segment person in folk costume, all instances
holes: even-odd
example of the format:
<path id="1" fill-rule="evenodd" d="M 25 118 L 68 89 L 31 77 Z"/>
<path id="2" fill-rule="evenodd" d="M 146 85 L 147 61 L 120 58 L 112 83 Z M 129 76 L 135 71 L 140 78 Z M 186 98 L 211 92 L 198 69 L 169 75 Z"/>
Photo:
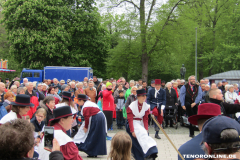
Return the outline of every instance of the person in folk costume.
<path id="1" fill-rule="evenodd" d="M 89 155 L 87 156 L 90 157 L 97 157 L 97 155 L 107 155 L 106 134 L 107 136 L 107 125 L 105 116 L 101 110 L 100 112 L 100 110 L 96 103 L 89 101 L 87 96 L 83 94 L 79 94 L 78 97 L 78 102 L 80 106 L 83 106 L 81 112 L 81 113 L 84 117 L 85 120 L 81 126 L 78 132 L 75 136 L 73 140 L 76 144 L 78 147 L 79 151 L 82 151 Z"/>
<path id="2" fill-rule="evenodd" d="M 146 98 L 146 93 L 145 89 L 139 89 L 141 90 L 137 90 L 137 100 L 131 103 L 127 109 L 127 119 L 128 121 L 126 125 L 126 130 L 127 132 L 130 136 L 132 140 L 132 152 L 136 160 L 145 160 L 152 159 L 154 160 L 157 156 L 158 151 L 156 141 L 149 136 L 148 133 L 148 116 L 150 112 L 150 106 L 145 102 Z"/>
<path id="3" fill-rule="evenodd" d="M 156 118 L 161 125 L 163 121 L 163 111 L 165 107 L 166 103 L 166 93 L 164 89 L 161 89 L 161 79 L 156 79 L 155 82 L 155 90 L 154 88 L 150 90 L 149 91 L 147 98 L 147 102 L 150 106 L 152 113 Z M 159 135 L 158 136 L 159 131 L 159 127 L 155 124 L 155 129 L 156 133 L 155 134 L 155 138 L 160 139 L 161 139 Z"/>
<path id="4" fill-rule="evenodd" d="M 73 114 L 74 114 L 78 113 L 78 109 L 76 105 L 75 103 L 74 105 L 74 102 L 71 97 L 71 92 L 67 92 L 65 90 L 62 94 L 62 99 L 61 103 L 57 104 L 56 107 L 57 108 L 68 105 L 68 107 L 69 105 Z M 71 130 L 67 131 L 68 135 L 72 137 L 76 134 L 78 130 L 77 123 L 76 119 L 75 118 L 72 124 L 72 133 Z"/>
<path id="5" fill-rule="evenodd" d="M 34 107 L 34 104 L 30 103 L 30 96 L 28 95 L 17 95 L 15 101 L 10 103 L 12 105 L 11 107 L 11 111 L 3 117 L 0 121 L 0 125 L 10 121 L 11 120 L 18 119 L 18 118 L 22 119 L 22 116 L 27 114 L 30 109 L 30 107 Z"/>
<path id="6" fill-rule="evenodd" d="M 190 76 L 188 79 L 188 83 L 181 87 L 180 92 L 180 99 L 181 105 L 183 109 L 184 110 L 185 110 L 188 116 L 192 116 L 197 114 L 199 102 L 201 101 L 202 97 L 202 91 L 200 86 L 196 84 L 196 81 L 195 76 Z M 194 127 L 190 122 L 189 129 L 189 137 L 195 138 L 194 131 Z"/>
<path id="7" fill-rule="evenodd" d="M 54 118 L 50 120 L 51 122 L 50 126 L 53 126 L 54 128 L 54 137 L 59 143 L 60 147 L 60 151 L 62 152 L 64 159 L 65 160 L 82 160 L 81 156 L 79 154 L 78 148 L 73 141 L 66 133 L 67 130 L 70 130 L 73 122 L 73 118 L 77 115 L 72 113 L 70 106 L 63 106 L 53 110 Z M 41 142 L 38 147 L 39 159 L 45 160 L 49 160 L 50 149 L 46 148 L 44 148 L 44 136 Z"/>

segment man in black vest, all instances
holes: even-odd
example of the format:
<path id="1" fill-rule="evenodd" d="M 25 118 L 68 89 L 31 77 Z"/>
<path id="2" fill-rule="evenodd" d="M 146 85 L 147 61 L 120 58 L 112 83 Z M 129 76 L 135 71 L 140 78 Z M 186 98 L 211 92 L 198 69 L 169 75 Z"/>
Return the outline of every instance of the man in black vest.
<path id="1" fill-rule="evenodd" d="M 188 82 L 187 84 L 182 86 L 180 90 L 180 99 L 181 105 L 184 110 L 186 110 L 187 115 L 190 116 L 195 115 L 197 114 L 198 106 L 198 105 L 202 98 L 202 92 L 201 87 L 196 84 L 195 76 L 191 76 L 188 78 Z M 190 132 L 189 136 L 193 138 L 194 137 L 194 128 L 191 123 L 189 127 L 189 132 Z"/>

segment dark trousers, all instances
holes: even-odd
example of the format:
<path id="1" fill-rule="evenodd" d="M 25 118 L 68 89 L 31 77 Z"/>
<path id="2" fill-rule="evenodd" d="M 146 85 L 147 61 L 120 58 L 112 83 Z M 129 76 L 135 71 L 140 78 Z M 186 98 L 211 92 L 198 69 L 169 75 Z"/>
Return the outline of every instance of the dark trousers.
<path id="1" fill-rule="evenodd" d="M 182 109 L 181 102 L 178 106 L 178 113 L 177 120 L 179 123 L 182 116 L 182 111 L 183 113 Z"/>
<path id="2" fill-rule="evenodd" d="M 78 130 L 78 125 L 77 125 L 73 127 L 72 126 L 72 130 L 71 137 L 73 137 L 77 134 Z"/>
<path id="3" fill-rule="evenodd" d="M 113 112 L 111 111 L 103 111 L 103 112 L 105 115 L 107 122 L 107 129 L 111 129 L 111 128 L 113 121 Z"/>
<path id="4" fill-rule="evenodd" d="M 124 120 L 122 111 L 116 111 L 117 121 L 117 126 L 120 127 L 125 125 L 125 120 Z"/>
<path id="5" fill-rule="evenodd" d="M 188 102 L 185 103 L 186 110 L 188 117 L 193 116 L 191 115 L 196 115 L 197 114 L 198 106 L 199 105 L 196 105 L 192 108 L 190 103 Z M 189 133 L 190 135 L 194 135 L 194 126 L 191 124 L 190 123 L 189 129 Z"/>

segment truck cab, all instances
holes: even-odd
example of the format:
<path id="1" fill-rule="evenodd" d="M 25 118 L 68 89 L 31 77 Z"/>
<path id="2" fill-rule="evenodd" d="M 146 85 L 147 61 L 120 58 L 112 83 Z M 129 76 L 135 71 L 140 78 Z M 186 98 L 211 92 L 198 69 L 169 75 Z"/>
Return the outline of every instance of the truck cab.
<path id="1" fill-rule="evenodd" d="M 38 82 L 42 82 L 43 80 L 43 70 L 38 70 L 28 69 L 24 68 L 21 73 L 21 76 L 20 83 L 23 83 L 23 79 L 26 78 L 31 82 L 37 81 Z"/>

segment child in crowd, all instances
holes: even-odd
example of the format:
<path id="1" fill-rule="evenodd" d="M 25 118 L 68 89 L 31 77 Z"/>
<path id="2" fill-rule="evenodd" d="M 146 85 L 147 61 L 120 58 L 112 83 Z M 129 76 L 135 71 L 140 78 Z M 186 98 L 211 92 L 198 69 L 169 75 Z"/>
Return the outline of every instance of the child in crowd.
<path id="1" fill-rule="evenodd" d="M 111 142 L 111 148 L 109 156 L 110 160 L 130 160 L 132 159 L 131 152 L 132 145 L 132 141 L 130 137 L 126 132 L 122 131 L 120 132 L 118 132 L 113 138 Z"/>
<path id="2" fill-rule="evenodd" d="M 120 89 L 119 94 L 115 99 L 116 108 L 117 118 L 117 123 L 118 129 L 122 129 L 125 123 L 125 121 L 123 117 L 123 111 L 122 113 L 125 104 L 125 100 L 123 91 L 121 90 Z"/>
<path id="3" fill-rule="evenodd" d="M 39 145 L 41 138 L 42 140 L 44 129 L 45 123 L 44 119 L 46 118 L 47 113 L 45 109 L 43 108 L 39 108 L 36 112 L 34 117 L 32 118 L 30 122 L 34 125 L 35 129 L 34 136 L 36 144 L 37 144 L 34 149 L 35 151 L 36 153 L 38 149 L 38 143 Z M 35 156 L 38 157 L 38 156 L 39 155 Z M 34 155 L 36 155 L 35 153 Z"/>

